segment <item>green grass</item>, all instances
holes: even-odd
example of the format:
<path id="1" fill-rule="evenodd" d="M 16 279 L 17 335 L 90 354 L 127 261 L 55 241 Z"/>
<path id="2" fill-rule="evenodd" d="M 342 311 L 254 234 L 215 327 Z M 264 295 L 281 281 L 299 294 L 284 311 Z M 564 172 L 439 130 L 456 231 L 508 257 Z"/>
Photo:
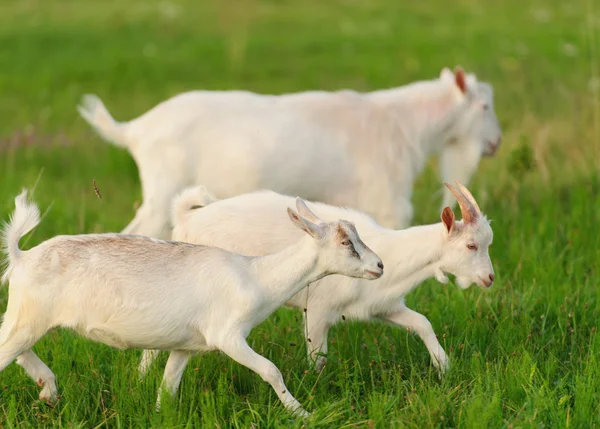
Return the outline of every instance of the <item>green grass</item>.
<path id="1" fill-rule="evenodd" d="M 16 364 L 0 373 L 0 427 L 330 427 L 583 428 L 600 427 L 600 339 L 598 335 L 600 236 L 600 6 L 591 0 L 413 2 L 379 1 L 195 1 L 5 0 L 0 5 L 0 213 L 7 220 L 19 189 L 39 181 L 34 196 L 43 211 L 53 204 L 40 227 L 21 245 L 29 247 L 55 235 L 120 230 L 130 220 L 141 197 L 136 166 L 127 153 L 103 143 L 76 114 L 75 106 L 83 92 L 97 93 L 119 120 L 135 117 L 166 98 L 184 90 L 241 88 L 272 93 L 320 88 L 372 90 L 437 76 L 443 66 L 461 65 L 495 86 L 497 111 L 506 135 L 497 157 L 484 160 L 471 187 L 483 209 L 494 221 L 495 240 L 491 252 L 498 280 L 490 292 L 475 288 L 465 291 L 429 281 L 408 297 L 407 304 L 429 317 L 453 363 L 448 376 L 439 381 L 422 342 L 406 332 L 381 324 L 345 323 L 331 330 L 329 364 L 320 376 L 307 370 L 299 313 L 282 308 L 249 335 L 250 345 L 281 368 L 288 388 L 315 416 L 308 422 L 292 419 L 260 377 L 217 352 L 194 359 L 186 370 L 179 395 L 158 414 L 152 411 L 165 355 L 146 381 L 138 382 L 135 374 L 141 351 L 117 351 L 62 331 L 50 332 L 34 349 L 57 375 L 61 399 L 54 409 L 36 401 L 39 389 Z M 438 221 L 439 184 L 433 163 L 415 187 L 416 223 Z M 0 290 L 0 312 L 6 307 L 7 289 Z M 95 179 L 104 198 L 96 198 L 91 181 Z"/>

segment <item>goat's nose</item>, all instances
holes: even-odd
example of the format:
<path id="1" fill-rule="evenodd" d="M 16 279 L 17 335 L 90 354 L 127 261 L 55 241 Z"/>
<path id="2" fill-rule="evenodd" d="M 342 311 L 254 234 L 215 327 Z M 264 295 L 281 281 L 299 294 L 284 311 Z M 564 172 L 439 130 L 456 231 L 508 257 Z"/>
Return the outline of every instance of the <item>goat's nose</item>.
<path id="1" fill-rule="evenodd" d="M 382 262 L 380 262 L 379 261 L 378 266 L 382 271 L 384 268 L 384 266 Z"/>
<path id="2" fill-rule="evenodd" d="M 495 277 L 494 274 L 489 274 L 489 278 L 491 282 L 493 282 Z"/>

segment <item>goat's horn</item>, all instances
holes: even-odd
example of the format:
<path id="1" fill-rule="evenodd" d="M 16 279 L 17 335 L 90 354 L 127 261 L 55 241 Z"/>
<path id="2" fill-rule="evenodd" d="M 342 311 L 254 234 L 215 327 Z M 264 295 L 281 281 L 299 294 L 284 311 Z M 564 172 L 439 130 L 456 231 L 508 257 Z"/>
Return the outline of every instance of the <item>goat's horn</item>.
<path id="1" fill-rule="evenodd" d="M 459 191 L 449 184 L 444 182 L 444 184 L 450 191 L 455 197 L 459 205 L 461 212 L 463 220 L 465 224 L 474 222 L 477 217 L 476 210 L 464 194 Z"/>
<path id="2" fill-rule="evenodd" d="M 478 216 L 481 215 L 481 211 L 475 199 L 469 190 L 463 185 L 457 181 L 456 182 L 456 183 L 459 189 L 465 196 L 468 199 L 475 210 Z"/>

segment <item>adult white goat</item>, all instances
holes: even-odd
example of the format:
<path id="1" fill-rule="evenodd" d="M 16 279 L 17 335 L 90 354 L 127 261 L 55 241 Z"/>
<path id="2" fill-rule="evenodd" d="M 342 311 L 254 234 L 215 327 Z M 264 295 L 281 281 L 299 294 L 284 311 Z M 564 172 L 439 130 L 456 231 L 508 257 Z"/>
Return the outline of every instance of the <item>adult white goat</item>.
<path id="1" fill-rule="evenodd" d="M 195 91 L 179 94 L 161 103 L 141 116 L 128 122 L 119 123 L 114 120 L 99 98 L 93 95 L 86 95 L 78 111 L 104 139 L 129 150 L 138 166 L 142 187 L 143 201 L 134 218 L 122 232 L 170 239 L 169 211 L 173 197 L 187 186 L 204 185 L 222 199 L 261 189 L 267 189 L 308 199 L 362 210 L 384 226 L 392 228 L 408 228 L 412 219 L 411 197 L 414 183 L 430 155 L 441 152 L 440 161 L 441 176 L 446 181 L 458 181 L 468 185 L 482 155 L 493 155 L 500 143 L 501 129 L 494 111 L 492 86 L 457 68 L 454 73 L 444 67 L 438 79 L 417 82 L 398 88 L 362 93 L 347 90 L 334 92 L 316 91 L 277 95 L 262 95 L 244 91 Z M 442 207 L 455 204 L 452 197 L 446 190 Z"/>
<path id="2" fill-rule="evenodd" d="M 370 217 L 357 211 L 318 203 L 309 203 L 310 209 L 321 218 L 328 220 L 340 218 L 351 219 L 362 236 L 377 254 L 386 261 L 386 274 L 367 288 L 364 281 L 332 276 L 312 284 L 287 301 L 286 305 L 304 310 L 307 345 L 311 362 L 317 359 L 316 367 L 320 372 L 326 361 L 322 354 L 327 353 L 327 335 L 331 326 L 341 320 L 384 320 L 410 329 L 417 333 L 424 342 L 436 367 L 442 372 L 447 368 L 448 358 L 426 317 L 406 307 L 404 297 L 424 280 L 434 277 L 444 284 L 448 281 L 446 273 L 456 276 L 458 285 L 464 289 L 475 283 L 482 287 L 492 286 L 494 273 L 488 250 L 493 238 L 492 229 L 470 192 L 458 182 L 458 189 L 446 184 L 459 203 L 464 220 L 455 222 L 453 211 L 448 207 L 443 209 L 440 223 L 395 231 L 380 226 Z M 182 192 L 173 202 L 173 239 L 216 246 L 245 255 L 261 255 L 279 250 L 298 239 L 299 233 L 288 225 L 280 214 L 287 207 L 293 204 L 293 198 L 268 191 L 247 194 L 219 201 L 203 187 L 194 187 Z M 146 350 L 139 370 L 143 376 L 158 352 Z"/>
<path id="3" fill-rule="evenodd" d="M 16 211 L 3 232 L 9 266 L 2 279 L 10 281 L 8 305 L 0 331 L 0 372 L 14 359 L 43 388 L 40 399 L 54 402 L 57 392 L 54 374 L 30 349 L 49 330 L 56 327 L 70 328 L 91 339 L 118 348 L 143 348 L 172 350 L 164 374 L 163 385 L 172 395 L 176 391 L 191 353 L 218 349 L 257 373 L 272 386 L 284 406 L 303 415 L 307 414 L 285 386 L 281 373 L 274 364 L 251 349 L 245 341 L 249 332 L 307 284 L 334 273 L 374 280 L 383 274 L 383 265 L 379 257 L 362 242 L 353 225 L 347 221 L 321 222 L 299 198 L 296 202 L 298 213 L 288 208 L 293 225 L 306 233 L 276 253 L 260 257 L 246 257 L 217 248 L 117 234 L 97 234 L 54 237 L 27 251 L 21 251 L 18 246 L 19 239 L 39 223 L 39 209 L 27 201 L 24 192 L 16 198 Z"/>

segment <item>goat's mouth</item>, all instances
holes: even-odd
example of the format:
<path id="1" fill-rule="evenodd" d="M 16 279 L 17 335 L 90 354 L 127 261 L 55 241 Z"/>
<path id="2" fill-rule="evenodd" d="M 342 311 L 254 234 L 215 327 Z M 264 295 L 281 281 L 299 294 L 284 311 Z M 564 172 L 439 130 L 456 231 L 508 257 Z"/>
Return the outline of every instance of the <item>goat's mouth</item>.
<path id="1" fill-rule="evenodd" d="M 383 271 L 375 272 L 377 271 L 367 270 L 366 269 L 366 273 L 370 274 L 371 275 L 376 278 L 380 278 L 383 274 Z"/>
<path id="2" fill-rule="evenodd" d="M 485 143 L 485 149 L 483 153 L 484 157 L 485 156 L 491 157 L 495 155 L 500 145 L 500 143 L 495 143 L 491 140 L 487 140 Z"/>
<path id="3" fill-rule="evenodd" d="M 477 285 L 482 288 L 487 289 L 491 287 L 493 283 L 493 281 L 483 279 L 482 277 L 478 277 Z"/>

